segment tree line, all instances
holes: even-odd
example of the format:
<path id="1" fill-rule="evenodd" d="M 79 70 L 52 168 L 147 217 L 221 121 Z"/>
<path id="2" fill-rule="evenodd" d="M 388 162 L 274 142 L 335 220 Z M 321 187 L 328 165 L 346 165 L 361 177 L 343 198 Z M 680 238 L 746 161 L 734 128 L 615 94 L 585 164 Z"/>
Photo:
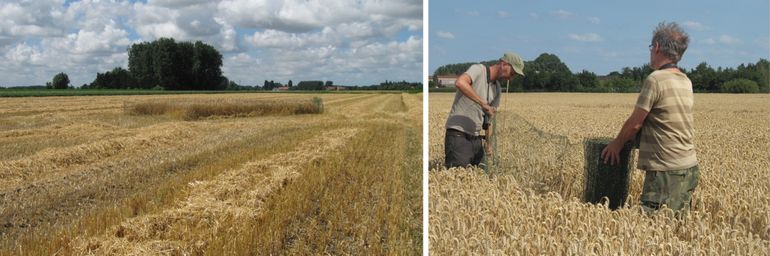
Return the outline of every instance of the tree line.
<path id="1" fill-rule="evenodd" d="M 240 85 L 223 76 L 221 70 L 223 56 L 213 47 L 200 41 L 192 42 L 178 42 L 171 38 L 161 38 L 151 42 L 144 42 L 133 44 L 128 48 L 128 69 L 121 67 L 116 67 L 109 71 L 102 73 L 97 73 L 95 79 L 89 84 L 83 84 L 80 89 L 143 89 L 166 90 L 271 90 L 285 86 L 279 82 L 265 80 L 262 86 L 255 86 Z M 422 83 L 393 82 L 387 81 L 379 85 L 367 86 L 344 86 L 348 89 L 364 90 L 368 89 L 381 90 L 413 90 L 418 83 L 421 89 Z M 291 90 L 323 90 L 334 85 L 332 81 L 302 81 L 295 85 L 289 80 L 287 86 Z M 66 73 L 62 72 L 53 77 L 51 82 L 47 82 L 45 88 L 50 89 L 74 89 Z M 24 88 L 43 88 L 42 86 L 28 86 Z"/>
<path id="2" fill-rule="evenodd" d="M 543 53 L 534 60 L 525 62 L 525 77 L 517 76 L 508 84 L 510 91 L 582 92 L 639 92 L 644 80 L 653 70 L 646 64 L 635 67 L 625 67 L 618 71 L 614 71 L 604 76 L 599 76 L 592 72 L 585 70 L 574 74 L 555 54 Z M 695 91 L 702 92 L 755 93 L 759 92 L 766 93 L 770 92 L 770 61 L 761 58 L 757 63 L 742 64 L 736 68 L 720 68 L 714 69 L 704 61 L 692 69 L 680 68 L 691 80 Z M 464 73 L 473 63 L 458 63 L 445 65 L 436 69 L 430 82 L 432 87 L 436 87 L 438 75 L 458 75 Z M 485 65 L 494 65 L 498 60 L 481 61 Z"/>
<path id="3" fill-rule="evenodd" d="M 294 85 L 292 80 L 289 80 L 287 84 L 285 85 L 279 82 L 265 80 L 262 87 L 256 86 L 240 85 L 230 82 L 232 87 L 228 86 L 228 90 L 273 90 L 273 89 L 286 86 L 288 90 L 307 91 L 317 91 L 324 90 L 328 87 L 335 86 L 333 81 L 321 81 L 317 80 L 305 81 L 300 81 L 298 84 Z M 404 80 L 399 82 L 386 80 L 386 81 L 379 84 L 369 85 L 364 86 L 354 85 L 350 86 L 346 85 L 335 85 L 347 89 L 348 90 L 396 90 L 407 91 L 422 90 L 422 82 L 408 82 Z"/>
<path id="4" fill-rule="evenodd" d="M 222 64 L 222 55 L 213 47 L 200 41 L 193 42 L 177 42 L 172 38 L 161 38 L 155 41 L 132 44 L 128 49 L 129 60 L 128 71 L 118 66 L 111 71 L 103 73 L 97 73 L 97 78 L 84 89 L 154 89 L 177 90 L 222 90 L 228 86 L 229 80 L 222 76 L 221 68 Z"/>

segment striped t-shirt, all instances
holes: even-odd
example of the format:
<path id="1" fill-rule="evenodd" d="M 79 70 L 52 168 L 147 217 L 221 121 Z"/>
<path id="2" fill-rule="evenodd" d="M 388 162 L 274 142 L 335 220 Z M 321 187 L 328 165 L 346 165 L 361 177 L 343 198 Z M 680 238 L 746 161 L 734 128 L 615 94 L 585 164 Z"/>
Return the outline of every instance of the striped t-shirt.
<path id="1" fill-rule="evenodd" d="M 640 138 L 638 168 L 643 170 L 656 171 L 665 171 L 686 169 L 694 166 L 698 163 L 693 142 L 693 114 L 692 109 L 694 102 L 692 83 L 685 74 L 669 70 L 658 70 L 650 74 L 646 79 L 640 93 L 636 106 L 647 111 L 648 115 L 643 123 Z"/>

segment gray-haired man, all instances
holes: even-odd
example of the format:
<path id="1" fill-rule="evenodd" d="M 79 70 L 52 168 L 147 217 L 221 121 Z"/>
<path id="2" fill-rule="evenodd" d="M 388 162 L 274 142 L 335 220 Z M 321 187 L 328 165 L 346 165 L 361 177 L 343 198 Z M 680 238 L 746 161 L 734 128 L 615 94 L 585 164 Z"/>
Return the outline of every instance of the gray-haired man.
<path id="1" fill-rule="evenodd" d="M 482 64 L 474 64 L 458 78 L 455 84 L 457 90 L 453 104 L 446 123 L 445 148 L 445 164 L 447 168 L 472 165 L 479 165 L 483 158 L 486 151 L 490 153 L 489 149 L 485 149 L 482 143 L 481 132 L 485 115 L 490 119 L 494 116 L 500 101 L 501 87 L 497 81 L 512 79 L 516 73 L 523 76 L 524 63 L 516 53 L 505 53 L 496 64 L 488 67 Z M 486 127 L 486 134 L 492 134 L 491 127 Z"/>
<path id="2" fill-rule="evenodd" d="M 656 26 L 650 47 L 650 67 L 655 70 L 645 80 L 634 109 L 617 136 L 601 153 L 605 162 L 617 163 L 619 152 L 625 143 L 641 130 L 639 138 L 639 147 L 638 168 L 646 171 L 641 200 L 642 207 L 649 213 L 665 205 L 674 211 L 689 210 L 692 195 L 698 183 L 699 175 L 698 162 L 693 141 L 693 109 L 694 99 L 691 81 L 676 65 L 686 50 L 689 42 L 689 36 L 675 23 L 663 23 Z"/>

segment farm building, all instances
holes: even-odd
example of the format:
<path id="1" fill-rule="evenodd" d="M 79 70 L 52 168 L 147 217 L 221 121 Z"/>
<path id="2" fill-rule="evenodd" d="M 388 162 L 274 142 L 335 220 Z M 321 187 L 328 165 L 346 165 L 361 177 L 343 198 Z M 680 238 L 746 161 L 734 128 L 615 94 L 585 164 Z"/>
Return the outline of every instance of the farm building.
<path id="1" fill-rule="evenodd" d="M 439 76 L 435 76 L 435 80 L 434 80 L 438 86 L 439 87 L 454 87 L 455 83 L 459 76 L 457 75 L 437 75 Z"/>

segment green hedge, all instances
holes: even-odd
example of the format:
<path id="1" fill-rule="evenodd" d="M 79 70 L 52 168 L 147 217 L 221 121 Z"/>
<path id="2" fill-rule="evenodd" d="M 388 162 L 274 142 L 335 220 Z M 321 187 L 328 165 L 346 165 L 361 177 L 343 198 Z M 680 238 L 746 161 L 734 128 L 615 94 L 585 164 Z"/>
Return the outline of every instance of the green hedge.
<path id="1" fill-rule="evenodd" d="M 740 78 L 738 79 L 731 80 L 721 85 L 720 90 L 721 92 L 730 93 L 756 93 L 760 92 L 758 84 L 754 81 L 746 79 Z"/>

